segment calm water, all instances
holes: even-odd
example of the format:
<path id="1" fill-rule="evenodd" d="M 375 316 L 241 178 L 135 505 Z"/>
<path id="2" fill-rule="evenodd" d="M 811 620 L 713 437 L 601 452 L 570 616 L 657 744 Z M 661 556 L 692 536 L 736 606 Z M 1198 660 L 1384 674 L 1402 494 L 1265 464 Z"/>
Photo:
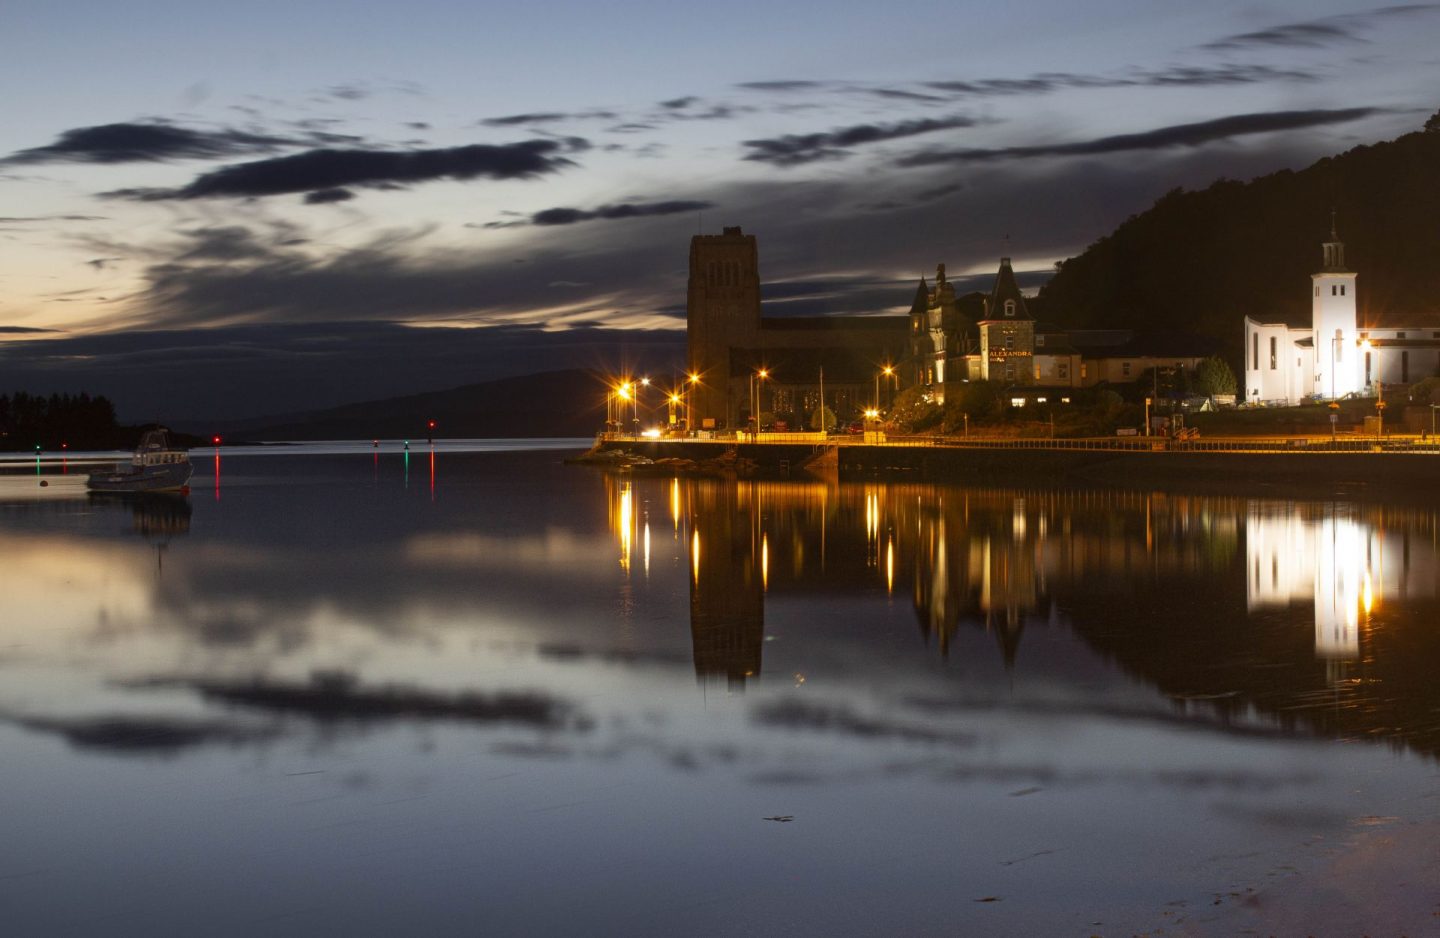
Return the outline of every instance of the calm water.
<path id="1" fill-rule="evenodd" d="M 416 444 L 410 453 L 341 445 L 198 454 L 189 498 L 92 501 L 77 474 L 0 476 L 0 927 L 15 935 L 778 934 L 1036 935 L 1429 933 L 1440 919 L 1440 631 L 1436 510 L 1350 503 L 1038 489 L 970 489 L 922 484 L 634 479 L 559 464 L 559 451 Z"/>

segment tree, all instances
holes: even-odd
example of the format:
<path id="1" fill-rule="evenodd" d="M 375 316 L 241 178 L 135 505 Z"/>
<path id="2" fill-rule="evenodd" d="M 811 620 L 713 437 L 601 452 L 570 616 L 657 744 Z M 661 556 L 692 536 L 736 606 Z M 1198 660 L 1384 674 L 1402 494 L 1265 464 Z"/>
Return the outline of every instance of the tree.
<path id="1" fill-rule="evenodd" d="M 1220 356 L 1212 356 L 1200 362 L 1195 369 L 1195 385 L 1198 392 L 1208 396 L 1219 395 L 1234 395 L 1238 387 L 1236 377 L 1228 364 Z"/>
<path id="2" fill-rule="evenodd" d="M 891 407 L 890 418 L 893 422 L 908 431 L 913 432 L 933 427 L 941 421 L 943 415 L 942 410 L 921 387 L 908 388 L 897 395 Z"/>
<path id="3" fill-rule="evenodd" d="M 1423 127 L 1424 132 L 1429 133 L 1440 133 L 1440 110 L 1428 118 Z"/>
<path id="4" fill-rule="evenodd" d="M 809 425 L 812 430 L 828 430 L 836 425 L 836 419 L 834 411 L 827 406 L 823 405 L 812 412 L 809 421 Z"/>

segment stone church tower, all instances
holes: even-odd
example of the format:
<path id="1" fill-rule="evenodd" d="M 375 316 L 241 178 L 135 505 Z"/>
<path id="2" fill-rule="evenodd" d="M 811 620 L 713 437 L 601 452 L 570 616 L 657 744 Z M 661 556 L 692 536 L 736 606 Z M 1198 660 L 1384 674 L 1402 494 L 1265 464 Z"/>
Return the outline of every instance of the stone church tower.
<path id="1" fill-rule="evenodd" d="M 700 377 L 691 391 L 694 429 L 706 428 L 706 420 L 713 420 L 712 427 L 734 426 L 745 392 L 733 396 L 731 349 L 758 349 L 761 310 L 756 237 L 743 234 L 740 227 L 725 227 L 721 235 L 696 235 L 691 240 L 687 302 L 689 373 Z"/>

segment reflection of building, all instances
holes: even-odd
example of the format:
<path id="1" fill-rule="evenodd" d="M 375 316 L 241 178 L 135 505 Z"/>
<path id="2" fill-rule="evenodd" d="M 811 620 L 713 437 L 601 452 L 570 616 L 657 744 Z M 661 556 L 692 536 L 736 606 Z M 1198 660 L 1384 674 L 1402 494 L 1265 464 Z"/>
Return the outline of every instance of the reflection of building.
<path id="1" fill-rule="evenodd" d="M 1434 570 L 1438 558 L 1431 544 L 1413 542 L 1408 533 L 1388 531 L 1329 508 L 1319 515 L 1292 510 L 1266 512 L 1253 507 L 1247 517 L 1247 606 L 1252 610 L 1300 605 L 1313 607 L 1316 657 L 1329 660 L 1354 660 L 1360 656 L 1360 624 L 1385 597 L 1435 596 L 1435 581 L 1428 577 L 1412 582 L 1408 570 L 1418 561 L 1425 570 Z"/>
<path id="2" fill-rule="evenodd" d="M 1244 321 L 1246 363 L 1244 375 L 1246 399 L 1254 403 L 1296 404 L 1306 397 L 1333 399 L 1353 395 L 1374 396 L 1380 383 L 1407 383 L 1440 373 L 1440 330 L 1434 325 L 1383 321 L 1373 309 L 1362 315 L 1357 304 L 1357 274 L 1346 267 L 1343 245 L 1332 226 L 1330 240 L 1324 243 L 1322 269 L 1312 275 L 1312 308 L 1308 325 L 1261 321 L 1247 316 Z"/>
<path id="3" fill-rule="evenodd" d="M 738 503 L 740 488 L 734 485 L 707 482 L 694 484 L 690 492 L 690 552 L 691 566 L 690 589 L 691 628 L 696 674 L 702 679 L 723 675 L 731 687 L 743 687 L 745 680 L 761 672 L 764 631 L 763 587 L 759 558 L 759 536 L 751 514 Z"/>

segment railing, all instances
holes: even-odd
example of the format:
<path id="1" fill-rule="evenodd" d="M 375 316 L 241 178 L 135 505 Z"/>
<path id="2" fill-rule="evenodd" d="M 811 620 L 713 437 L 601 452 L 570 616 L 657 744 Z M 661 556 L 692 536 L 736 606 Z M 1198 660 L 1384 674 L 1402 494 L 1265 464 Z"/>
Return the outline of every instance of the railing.
<path id="1" fill-rule="evenodd" d="M 1246 438 L 1180 440 L 1161 437 L 1036 438 L 1032 439 L 933 436 L 891 436 L 878 442 L 867 441 L 862 434 L 821 437 L 818 433 L 761 433 L 758 440 L 751 440 L 749 433 L 709 439 L 689 437 L 650 438 L 612 434 L 600 436 L 603 440 L 639 443 L 672 442 L 763 445 L 767 444 L 912 447 L 968 449 L 1067 451 L 1287 453 L 1398 453 L 1440 455 L 1440 438 L 1388 437 L 1384 438 L 1352 436 L 1347 438 L 1312 437 Z"/>

